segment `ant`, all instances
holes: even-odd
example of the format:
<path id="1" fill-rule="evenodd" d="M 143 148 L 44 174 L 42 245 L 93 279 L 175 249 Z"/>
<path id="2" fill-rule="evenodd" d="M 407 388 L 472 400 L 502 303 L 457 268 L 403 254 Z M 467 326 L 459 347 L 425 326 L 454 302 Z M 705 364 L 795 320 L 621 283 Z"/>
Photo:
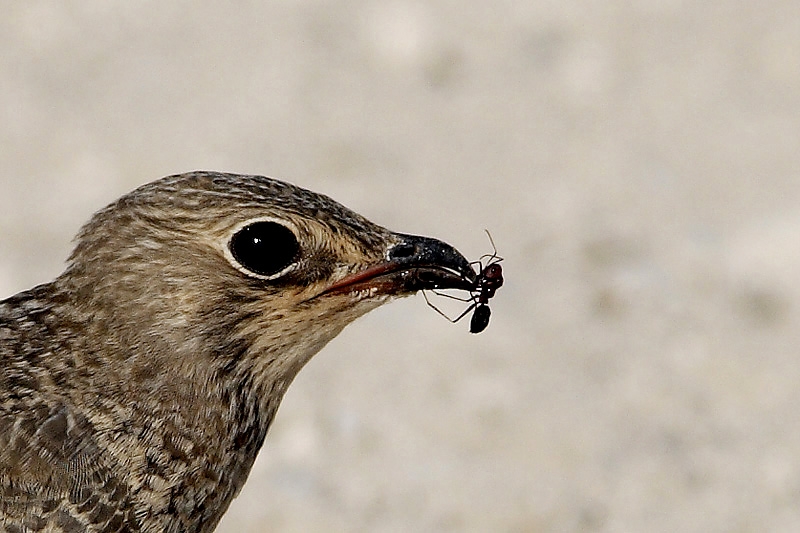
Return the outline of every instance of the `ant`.
<path id="1" fill-rule="evenodd" d="M 470 293 L 470 298 L 464 299 L 433 290 L 434 294 L 465 302 L 471 302 L 470 306 L 460 315 L 453 320 L 429 301 L 425 291 L 422 291 L 427 304 L 451 322 L 456 323 L 470 312 L 474 311 L 470 323 L 470 332 L 476 334 L 485 330 L 489 323 L 491 312 L 488 303 L 495 293 L 503 284 L 502 267 L 499 263 L 504 259 L 497 255 L 497 250 L 490 233 L 485 230 L 493 249 L 493 253 L 482 256 L 479 260 L 469 264 L 478 266 L 478 274 Z M 486 265 L 483 264 L 484 259 L 487 259 Z"/>

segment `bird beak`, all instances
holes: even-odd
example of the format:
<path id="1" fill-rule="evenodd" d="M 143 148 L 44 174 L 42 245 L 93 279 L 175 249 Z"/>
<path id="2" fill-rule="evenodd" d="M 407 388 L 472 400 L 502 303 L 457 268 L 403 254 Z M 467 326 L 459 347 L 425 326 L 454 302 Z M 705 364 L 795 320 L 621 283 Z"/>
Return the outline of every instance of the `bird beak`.
<path id="1" fill-rule="evenodd" d="M 399 241 L 388 248 L 384 261 L 347 276 L 326 288 L 322 294 L 368 291 L 374 294 L 409 294 L 420 290 L 441 289 L 459 289 L 468 291 L 474 288 L 477 275 L 466 258 L 450 245 L 435 239 L 413 235 L 395 234 Z"/>

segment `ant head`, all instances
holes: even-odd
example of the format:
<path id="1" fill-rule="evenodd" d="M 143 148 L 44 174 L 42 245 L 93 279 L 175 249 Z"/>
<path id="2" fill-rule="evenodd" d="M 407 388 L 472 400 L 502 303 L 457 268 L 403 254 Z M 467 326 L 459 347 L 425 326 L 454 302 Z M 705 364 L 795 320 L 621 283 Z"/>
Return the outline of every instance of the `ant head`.
<path id="1" fill-rule="evenodd" d="M 502 266 L 498 263 L 494 263 L 487 265 L 483 272 L 483 277 L 488 280 L 493 280 L 502 279 Z"/>

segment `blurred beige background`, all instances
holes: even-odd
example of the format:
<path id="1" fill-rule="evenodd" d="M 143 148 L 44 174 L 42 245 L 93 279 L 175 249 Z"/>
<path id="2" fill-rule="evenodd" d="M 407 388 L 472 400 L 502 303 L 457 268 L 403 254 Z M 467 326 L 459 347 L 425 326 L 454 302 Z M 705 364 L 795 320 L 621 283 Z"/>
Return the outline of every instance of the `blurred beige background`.
<path id="1" fill-rule="evenodd" d="M 389 305 L 352 325 L 309 364 L 291 388 L 248 483 L 219 528 L 221 532 L 302 531 L 727 532 L 796 531 L 800 525 L 800 91 L 800 3 L 795 0 L 594 2 L 314 1 L 242 2 L 229 9 L 195 2 L 0 1 L 0 295 L 9 295 L 59 274 L 72 237 L 91 213 L 136 186 L 164 175 L 196 169 L 261 173 L 323 192 L 391 229 L 440 237 L 474 258 L 491 249 L 482 230 L 489 227 L 504 261 L 507 284 L 493 302 L 493 321 L 483 335 L 469 335 L 467 323 L 451 325 L 427 307 L 420 296 Z"/>

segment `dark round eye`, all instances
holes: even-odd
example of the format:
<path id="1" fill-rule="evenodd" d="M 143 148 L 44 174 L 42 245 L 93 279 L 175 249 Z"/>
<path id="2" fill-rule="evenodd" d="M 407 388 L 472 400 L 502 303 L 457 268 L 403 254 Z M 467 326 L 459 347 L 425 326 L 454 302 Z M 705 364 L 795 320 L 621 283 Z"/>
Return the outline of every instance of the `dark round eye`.
<path id="1" fill-rule="evenodd" d="M 299 252 L 299 245 L 296 237 L 292 231 L 285 226 L 271 221 L 260 221 L 243 228 L 232 237 L 230 244 L 230 250 L 235 260 L 244 268 L 254 273 L 265 276 L 271 276 L 279 273 L 294 262 Z"/>
<path id="2" fill-rule="evenodd" d="M 486 267 L 483 274 L 486 279 L 495 279 L 502 278 L 502 267 L 499 263 L 495 263 Z"/>

